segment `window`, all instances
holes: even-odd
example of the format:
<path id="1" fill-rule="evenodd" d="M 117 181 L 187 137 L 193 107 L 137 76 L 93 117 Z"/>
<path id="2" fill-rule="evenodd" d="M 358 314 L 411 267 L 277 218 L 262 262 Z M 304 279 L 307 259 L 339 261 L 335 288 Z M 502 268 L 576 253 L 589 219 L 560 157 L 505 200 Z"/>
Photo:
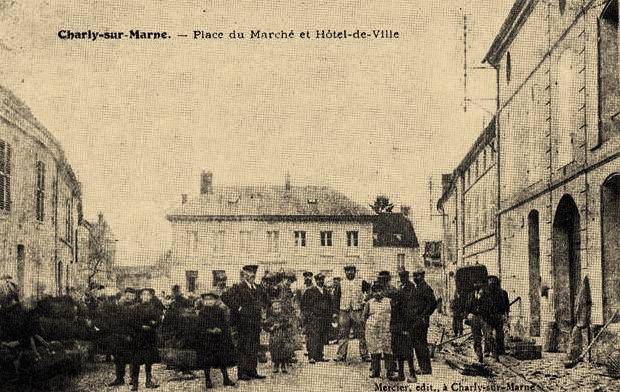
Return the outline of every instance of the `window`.
<path id="1" fill-rule="evenodd" d="M 321 230 L 320 235 L 321 246 L 326 247 L 331 247 L 332 245 L 332 236 L 333 232 L 331 231 L 322 231 Z"/>
<path id="2" fill-rule="evenodd" d="M 558 62 L 558 88 L 558 97 L 557 102 L 559 103 L 558 112 L 557 159 L 558 168 L 562 167 L 573 161 L 573 153 L 574 131 L 578 106 L 577 102 L 579 87 L 577 66 L 574 52 L 569 48 L 562 53 Z"/>
<path id="3" fill-rule="evenodd" d="M 598 145 L 616 136 L 619 128 L 618 123 L 620 116 L 617 114 L 620 109 L 620 95 L 618 92 L 620 88 L 619 51 L 619 42 L 618 31 L 619 23 L 618 0 L 611 0 L 604 8 L 599 18 L 598 35 L 598 59 L 599 63 L 598 70 L 599 117 L 600 121 L 599 132 L 597 136 Z"/>
<path id="4" fill-rule="evenodd" d="M 357 231 L 347 231 L 347 246 L 350 247 L 357 247 L 358 245 L 358 238 L 359 232 Z"/>
<path id="5" fill-rule="evenodd" d="M 295 246 L 298 247 L 305 247 L 306 245 L 306 231 L 296 231 L 294 232 L 295 242 Z"/>
<path id="6" fill-rule="evenodd" d="M 45 167 L 44 162 L 38 161 L 36 165 L 36 173 L 37 177 L 36 182 L 36 219 L 42 222 L 44 219 L 44 211 L 45 189 Z"/>
<path id="7" fill-rule="evenodd" d="M 186 290 L 189 292 L 195 292 L 197 289 L 197 285 L 198 271 L 186 271 Z"/>
<path id="8" fill-rule="evenodd" d="M 397 270 L 405 269 L 405 254 L 397 254 Z"/>
<path id="9" fill-rule="evenodd" d="M 506 59 L 506 77 L 507 83 L 510 83 L 512 75 L 512 68 L 511 53 L 509 52 L 507 52 Z"/>
<path id="10" fill-rule="evenodd" d="M 566 8 L 566 0 L 559 0 L 559 10 L 561 15 L 564 15 Z"/>
<path id="11" fill-rule="evenodd" d="M 198 248 L 198 231 L 187 231 L 187 251 L 190 252 L 197 252 Z"/>
<path id="12" fill-rule="evenodd" d="M 240 231 L 239 234 L 239 251 L 243 253 L 249 253 L 250 251 L 250 247 L 251 233 L 248 231 Z"/>
<path id="13" fill-rule="evenodd" d="M 270 253 L 275 253 L 279 252 L 279 231 L 268 231 L 267 234 L 267 243 L 268 247 L 267 251 Z"/>
<path id="14" fill-rule="evenodd" d="M 477 159 L 475 162 L 475 168 L 474 181 L 477 177 L 478 179 L 479 173 L 479 163 Z"/>
<path id="15" fill-rule="evenodd" d="M 65 217 L 66 215 L 65 224 L 65 239 L 68 243 L 72 243 L 73 223 L 73 211 L 72 209 L 73 205 L 72 198 L 67 198 L 65 204 Z"/>
<path id="16" fill-rule="evenodd" d="M 0 139 L 0 210 L 9 211 L 11 210 L 11 193 L 10 189 L 11 169 L 11 145 Z"/>
<path id="17" fill-rule="evenodd" d="M 221 253 L 225 248 L 225 231 L 217 231 L 215 234 L 214 249 L 213 247 L 214 253 Z"/>

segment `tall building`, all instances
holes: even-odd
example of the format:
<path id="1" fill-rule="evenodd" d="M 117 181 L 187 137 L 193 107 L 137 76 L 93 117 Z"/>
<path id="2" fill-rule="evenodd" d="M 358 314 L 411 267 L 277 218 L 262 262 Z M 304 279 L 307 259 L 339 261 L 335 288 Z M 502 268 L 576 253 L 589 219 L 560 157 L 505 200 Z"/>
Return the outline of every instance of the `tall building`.
<path id="1" fill-rule="evenodd" d="M 513 333 L 531 336 L 539 340 L 557 330 L 560 349 L 565 349 L 570 332 L 576 321 L 575 307 L 578 293 L 585 278 L 589 279 L 592 297 L 592 321 L 596 326 L 606 323 L 620 304 L 620 109 L 618 47 L 618 0 L 556 0 L 552 1 L 518 0 L 514 5 L 484 59 L 498 70 L 499 109 L 497 116 L 499 151 L 499 198 L 498 219 L 499 255 L 503 284 L 512 298 L 523 298 L 511 311 Z M 610 332 L 620 333 L 620 317 L 611 325 Z"/>
<path id="2" fill-rule="evenodd" d="M 39 297 L 44 294 L 62 294 L 72 283 L 73 265 L 78 259 L 77 239 L 78 225 L 82 218 L 82 204 L 80 184 L 65 157 L 61 146 L 48 130 L 36 120 L 26 105 L 8 90 L 0 86 L 0 274 L 9 274 L 19 285 L 21 297 L 26 300 Z"/>
<path id="3" fill-rule="evenodd" d="M 489 273 L 500 276 L 500 269 L 496 233 L 497 222 L 496 217 L 498 173 L 495 119 L 492 119 L 478 137 L 463 159 L 452 173 L 443 176 L 442 187 L 443 193 L 436 206 L 442 219 L 443 232 L 442 257 L 448 274 L 447 285 L 448 292 L 451 298 L 454 290 L 454 271 L 461 266 L 471 264 L 482 264 L 486 266 Z"/>
<path id="4" fill-rule="evenodd" d="M 381 220 L 383 230 L 373 231 L 373 224 L 378 217 L 373 211 L 352 201 L 341 193 L 325 187 L 309 186 L 293 186 L 288 178 L 283 186 L 213 186 L 213 175 L 209 172 L 201 175 L 200 194 L 193 198 L 183 195 L 180 206 L 166 215 L 173 228 L 173 238 L 170 273 L 173 284 L 179 284 L 186 292 L 203 291 L 213 286 L 224 273 L 230 281 L 238 281 L 240 268 L 246 264 L 256 264 L 260 266 L 259 275 L 267 271 L 292 270 L 300 276 L 303 271 L 322 272 L 329 277 L 343 275 L 343 267 L 348 264 L 356 265 L 361 276 L 372 279 L 379 270 L 388 269 L 395 271 L 400 263 L 411 268 L 418 242 L 408 219 L 410 229 L 406 234 L 403 214 L 394 214 L 394 220 Z"/>

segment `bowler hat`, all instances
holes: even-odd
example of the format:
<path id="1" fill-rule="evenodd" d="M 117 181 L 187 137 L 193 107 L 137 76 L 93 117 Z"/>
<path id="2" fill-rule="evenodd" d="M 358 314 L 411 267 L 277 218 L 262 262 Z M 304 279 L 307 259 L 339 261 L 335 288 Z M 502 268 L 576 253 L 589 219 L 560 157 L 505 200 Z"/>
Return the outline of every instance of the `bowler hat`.
<path id="1" fill-rule="evenodd" d="M 410 273 L 409 272 L 409 271 L 403 269 L 398 272 L 399 276 L 401 276 L 408 277 Z"/>
<path id="2" fill-rule="evenodd" d="M 322 273 L 320 272 L 314 276 L 315 280 L 323 280 L 325 279 L 325 275 Z"/>
<path id="3" fill-rule="evenodd" d="M 356 266 L 351 264 L 350 265 L 346 265 L 344 268 L 345 271 L 351 271 L 349 270 L 356 271 Z"/>
<path id="4" fill-rule="evenodd" d="M 304 277 L 307 278 L 311 278 L 313 277 L 313 273 L 309 271 L 304 271 L 303 274 Z"/>
<path id="5" fill-rule="evenodd" d="M 378 277 L 382 278 L 386 278 L 390 277 L 390 273 L 391 272 L 383 270 L 385 271 L 381 271 L 378 273 Z"/>
<path id="6" fill-rule="evenodd" d="M 125 293 L 129 293 L 136 294 L 136 289 L 135 289 L 131 287 L 127 287 L 124 291 Z"/>

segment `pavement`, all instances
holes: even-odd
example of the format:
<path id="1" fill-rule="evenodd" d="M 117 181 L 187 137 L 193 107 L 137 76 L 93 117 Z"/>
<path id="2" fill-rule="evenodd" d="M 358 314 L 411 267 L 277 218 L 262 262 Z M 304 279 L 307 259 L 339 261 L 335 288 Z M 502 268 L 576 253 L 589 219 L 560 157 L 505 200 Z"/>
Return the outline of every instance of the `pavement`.
<path id="1" fill-rule="evenodd" d="M 299 363 L 291 365 L 288 374 L 273 374 L 269 363 L 259 364 L 259 372 L 268 378 L 239 383 L 234 387 L 223 387 L 219 370 L 212 370 L 212 379 L 215 385 L 215 390 L 236 392 L 249 391 L 324 391 L 334 390 L 349 391 L 404 391 L 439 392 L 447 391 L 470 392 L 501 391 L 620 391 L 620 380 L 607 377 L 604 368 L 587 362 L 581 363 L 571 370 L 564 367 L 565 354 L 543 353 L 543 360 L 520 361 L 504 355 L 497 361 L 491 358 L 485 358 L 485 364 L 492 373 L 492 377 L 466 376 L 450 366 L 448 362 L 472 363 L 475 358 L 470 340 L 463 343 L 448 344 L 432 359 L 433 375 L 418 375 L 418 383 L 391 382 L 386 379 L 369 379 L 369 364 L 361 362 L 357 350 L 357 341 L 352 341 L 349 348 L 349 359 L 347 363 L 333 362 L 309 364 L 301 351 L 297 353 Z M 88 391 L 122 392 L 130 390 L 129 385 L 118 387 L 106 387 L 114 378 L 113 364 L 99 361 L 93 364 L 86 364 L 85 369 L 79 376 L 66 380 L 64 384 L 57 386 L 56 390 L 81 392 Z M 205 391 L 203 372 L 195 372 L 197 378 L 189 380 L 180 380 L 177 374 L 162 364 L 154 365 L 154 379 L 161 386 L 155 391 L 180 391 L 184 392 Z M 429 342 L 437 342 L 444 323 L 439 316 L 429 330 Z M 326 346 L 326 358 L 335 358 L 337 345 Z M 140 390 L 144 391 L 144 372 L 141 371 Z M 232 379 L 236 380 L 236 367 L 229 371 Z"/>

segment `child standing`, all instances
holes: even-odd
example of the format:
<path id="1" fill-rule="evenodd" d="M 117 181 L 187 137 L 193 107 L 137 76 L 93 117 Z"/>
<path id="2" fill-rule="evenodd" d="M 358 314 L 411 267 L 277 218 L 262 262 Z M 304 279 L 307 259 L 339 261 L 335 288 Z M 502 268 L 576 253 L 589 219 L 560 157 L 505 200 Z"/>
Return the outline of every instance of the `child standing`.
<path id="1" fill-rule="evenodd" d="M 199 312 L 198 319 L 199 331 L 195 331 L 201 336 L 200 346 L 197 350 L 197 359 L 198 365 L 204 368 L 206 389 L 213 388 L 213 384 L 210 377 L 210 371 L 212 367 L 219 368 L 223 376 L 223 384 L 226 386 L 233 386 L 236 384 L 230 380 L 227 370 L 227 368 L 235 365 L 235 349 L 233 344 L 228 321 L 225 311 L 216 304 L 219 296 L 215 291 L 204 294 L 203 305 Z"/>
<path id="2" fill-rule="evenodd" d="M 273 366 L 273 374 L 278 372 L 287 373 L 287 368 L 286 366 L 294 355 L 294 335 L 292 319 L 288 314 L 284 312 L 280 301 L 273 301 L 271 308 L 271 314 L 267 319 L 264 325 L 264 329 L 270 333 L 269 342 L 269 349 Z"/>
<path id="3" fill-rule="evenodd" d="M 366 325 L 365 334 L 368 351 L 371 357 L 371 366 L 372 372 L 370 378 L 376 378 L 380 377 L 381 369 L 381 358 L 383 354 L 386 369 L 389 373 L 389 363 L 392 357 L 390 325 L 391 315 L 391 303 L 389 299 L 384 298 L 383 288 L 380 284 L 376 283 L 372 287 L 372 297 L 366 304 L 363 312 L 363 316 L 366 321 Z"/>

